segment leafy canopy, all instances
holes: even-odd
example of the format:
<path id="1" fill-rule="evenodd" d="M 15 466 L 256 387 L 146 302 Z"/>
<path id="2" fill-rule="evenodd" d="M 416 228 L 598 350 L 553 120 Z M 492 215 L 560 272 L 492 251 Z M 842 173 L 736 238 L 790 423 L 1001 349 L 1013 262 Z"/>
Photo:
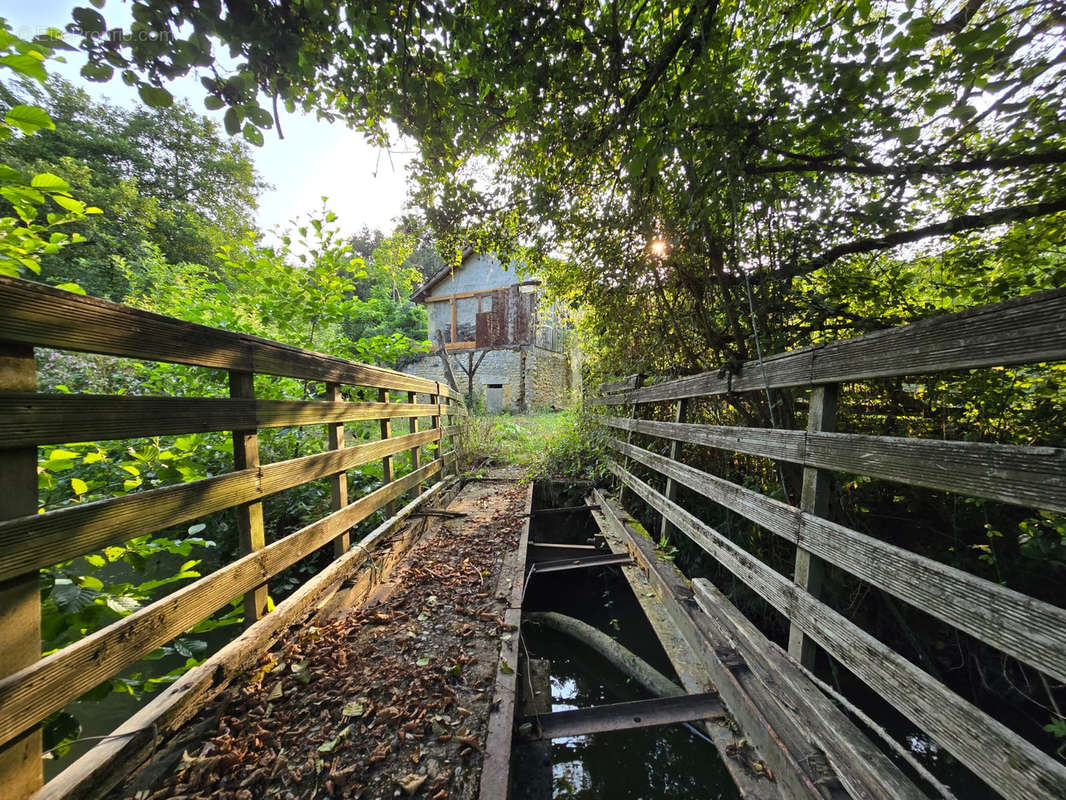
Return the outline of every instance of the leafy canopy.
<path id="1" fill-rule="evenodd" d="M 1014 5 L 1004 0 L 796 3 L 717 0 L 545 4 L 536 0 L 386 3 L 175 2 L 144 0 L 135 4 L 132 30 L 99 37 L 107 22 L 92 8 L 74 12 L 91 60 L 85 75 L 102 81 L 117 71 L 153 102 L 168 79 L 194 71 L 201 75 L 208 108 L 225 108 L 226 129 L 255 142 L 274 123 L 273 102 L 348 122 L 384 142 L 390 121 L 421 144 L 417 199 L 439 232 L 501 251 L 530 248 L 533 254 L 564 253 L 568 266 L 547 269 L 554 289 L 594 306 L 591 331 L 612 341 L 612 360 L 661 370 L 703 368 L 724 358 L 752 356 L 750 306 L 773 350 L 805 339 L 797 314 L 853 330 L 882 323 L 882 307 L 865 320 L 796 278 L 845 271 L 860 280 L 882 253 L 936 252 L 920 243 L 954 235 L 975 236 L 993 247 L 998 233 L 1066 210 L 1063 136 L 1064 46 L 1062 8 L 1053 0 Z M 1053 235 L 1034 241 L 1027 257 L 1059 245 Z"/>

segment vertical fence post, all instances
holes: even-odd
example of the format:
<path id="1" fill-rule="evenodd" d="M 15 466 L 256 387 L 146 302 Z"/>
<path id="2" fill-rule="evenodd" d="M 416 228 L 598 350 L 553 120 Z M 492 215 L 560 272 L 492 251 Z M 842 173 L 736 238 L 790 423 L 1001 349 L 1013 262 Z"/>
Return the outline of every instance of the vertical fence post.
<path id="1" fill-rule="evenodd" d="M 441 385 L 438 381 L 436 384 L 437 394 L 430 395 L 430 403 L 437 407 L 437 415 L 431 416 L 431 428 L 438 430 L 437 447 L 437 458 L 443 458 L 444 450 L 443 436 L 441 434 L 441 418 L 439 415 L 439 405 L 441 401 L 440 389 Z M 442 463 L 441 478 L 446 474 L 446 465 Z"/>
<path id="2" fill-rule="evenodd" d="M 0 678 L 15 672 L 39 660 L 41 653 L 41 611 L 39 578 L 37 570 L 0 582 L 0 638 L 3 642 L 3 654 L 0 658 Z M 37 510 L 37 448 L 32 446 L 0 450 L 0 520 L 36 514 Z M 28 797 L 40 787 L 43 781 L 41 728 L 36 726 L 0 748 L 0 797 L 18 800 Z M 0 392 L 36 392 L 37 386 L 33 346 L 0 343 Z"/>
<path id="3" fill-rule="evenodd" d="M 639 413 L 639 403 L 634 401 L 630 407 L 630 419 L 634 420 L 638 419 Z M 642 387 L 643 379 L 643 375 L 635 375 L 633 381 L 633 387 L 631 391 L 635 391 Z M 618 497 L 621 505 L 625 506 L 625 493 L 627 488 L 625 484 L 621 484 Z M 627 454 L 623 460 L 623 469 L 629 471 L 630 461 Z M 627 445 L 632 443 L 633 433 L 631 429 L 627 431 L 626 441 Z"/>
<path id="4" fill-rule="evenodd" d="M 677 400 L 675 411 L 675 423 L 681 423 L 685 421 L 688 399 Z M 667 477 L 664 495 L 672 502 L 676 500 L 677 486 L 674 479 Z M 674 461 L 678 459 L 680 454 L 681 442 L 676 439 L 670 441 L 669 458 Z M 660 539 L 669 536 L 673 526 L 664 514 L 661 519 L 660 534 Z"/>
<path id="5" fill-rule="evenodd" d="M 420 446 L 416 445 L 409 450 L 410 464 L 411 470 L 415 471 L 419 469 L 421 465 Z M 411 417 L 409 421 L 409 433 L 414 434 L 419 432 L 419 422 L 417 417 Z M 408 402 L 413 405 L 417 403 L 417 393 L 413 392 L 408 392 Z M 417 493 L 421 493 L 424 484 L 419 484 Z"/>
<path id="6" fill-rule="evenodd" d="M 338 511 L 348 503 L 348 487 L 346 471 L 331 476 L 331 511 Z M 328 447 L 332 450 L 340 450 L 345 448 L 345 437 L 344 422 L 327 424 Z M 342 556 L 348 551 L 350 544 L 350 533 L 347 529 L 333 540 L 333 553 L 335 558 Z M 342 402 L 341 387 L 338 383 L 326 382 L 326 400 L 332 402 Z"/>
<path id="7" fill-rule="evenodd" d="M 265 534 L 262 501 L 256 501 L 236 506 L 236 514 L 240 553 L 246 554 L 265 547 Z M 260 467 L 257 428 L 248 430 L 233 431 L 234 466 L 236 470 Z M 244 595 L 244 623 L 246 627 L 261 619 L 267 610 L 268 586 L 264 583 Z M 254 388 L 253 373 L 231 370 L 229 374 L 230 397 L 235 398 L 254 399 Z"/>
<path id="8" fill-rule="evenodd" d="M 811 393 L 808 416 L 808 432 L 833 432 L 836 427 L 838 384 L 815 386 Z M 831 471 L 804 466 L 800 506 L 802 511 L 821 516 L 827 515 L 831 483 Z M 802 530 L 801 526 L 801 544 L 797 545 L 794 582 L 816 598 L 821 596 L 825 565 L 823 561 L 802 547 Z M 793 622 L 790 627 L 788 652 L 808 668 L 814 668 L 816 645 Z"/>
<path id="9" fill-rule="evenodd" d="M 393 461 L 392 456 L 386 456 L 382 459 L 383 479 L 383 486 L 391 483 L 393 479 Z M 382 441 L 391 437 L 391 419 L 387 417 L 380 420 L 380 434 Z M 386 404 L 390 403 L 390 397 L 387 389 L 379 389 L 379 401 Z M 387 516 L 391 516 L 395 513 L 396 505 L 395 501 L 389 503 L 386 507 Z"/>

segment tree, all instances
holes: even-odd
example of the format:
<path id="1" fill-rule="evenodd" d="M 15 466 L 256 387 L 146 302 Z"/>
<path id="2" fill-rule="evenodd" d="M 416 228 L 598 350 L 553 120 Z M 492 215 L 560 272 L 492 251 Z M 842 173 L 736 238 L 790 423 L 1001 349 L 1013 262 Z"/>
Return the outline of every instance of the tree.
<path id="1" fill-rule="evenodd" d="M 0 159 L 0 195 L 3 214 L 0 218 L 0 275 L 40 274 L 42 257 L 57 253 L 67 245 L 84 241 L 78 232 L 68 233 L 69 225 L 101 211 L 73 197 L 68 183 L 50 171 L 24 172 Z M 48 76 L 44 65 L 60 44 L 54 30 L 31 42 L 15 37 L 5 19 L 0 18 L 0 75 L 28 85 L 35 81 L 43 84 Z M 42 107 L 12 101 L 6 90 L 0 96 L 0 108 L 5 109 L 0 125 L 0 143 L 30 139 L 39 132 L 55 129 L 54 122 Z M 79 287 L 68 284 L 60 287 L 75 289 Z"/>
<path id="2" fill-rule="evenodd" d="M 950 236 L 997 237 L 1005 228 L 1060 214 L 1066 207 L 1061 9 L 1055 0 L 1013 6 L 1001 0 L 972 0 L 943 9 L 899 2 L 806 4 L 714 0 L 561 4 L 558 8 L 527 0 L 498 2 L 331 5 L 258 2 L 198 4 L 148 0 L 135 8 L 136 24 L 128 37 L 94 35 L 106 26 L 99 13 L 83 8 L 74 14 L 91 58 L 88 76 L 105 80 L 117 66 L 127 81 L 141 81 L 147 101 L 162 96 L 165 80 L 203 68 L 208 107 L 226 107 L 227 129 L 256 142 L 275 119 L 259 101 L 314 108 L 327 119 L 341 118 L 381 141 L 390 120 L 420 143 L 418 201 L 450 253 L 469 240 L 498 251 L 567 252 L 571 265 L 548 273 L 549 285 L 597 308 L 592 328 L 614 337 L 613 362 L 661 371 L 702 369 L 726 359 L 751 357 L 753 325 L 770 350 L 803 342 L 794 316 L 816 308 L 801 276 L 866 270 L 867 256 Z M 223 41 L 237 62 L 226 78 L 214 54 Z M 668 244 L 658 256 L 647 248 L 656 238 Z"/>
<path id="3" fill-rule="evenodd" d="M 181 103 L 162 110 L 128 109 L 92 100 L 85 92 L 58 78 L 51 78 L 46 88 L 0 87 L 0 92 L 14 102 L 22 98 L 45 106 L 54 126 L 37 134 L 0 141 L 0 159 L 22 172 L 33 173 L 48 169 L 63 178 L 77 195 L 106 213 L 77 222 L 69 227 L 85 239 L 81 246 L 43 258 L 43 278 L 49 282 L 78 281 L 89 293 L 120 300 L 128 289 L 124 270 L 160 258 L 175 263 L 186 261 L 213 266 L 221 245 L 237 240 L 254 227 L 257 195 L 266 186 L 257 174 L 245 144 L 227 139 L 214 123 Z"/>
<path id="4" fill-rule="evenodd" d="M 398 354 L 391 364 L 398 364 L 404 356 L 423 351 L 427 346 L 427 320 L 425 308 L 411 301 L 410 296 L 415 286 L 421 282 L 422 276 L 418 269 L 410 265 L 416 242 L 416 238 L 401 228 L 389 236 L 365 228 L 353 240 L 353 250 L 363 256 L 361 275 L 354 277 L 355 294 L 363 302 L 344 321 L 344 330 L 353 340 L 399 336 L 402 340 L 417 343 L 414 350 Z"/>

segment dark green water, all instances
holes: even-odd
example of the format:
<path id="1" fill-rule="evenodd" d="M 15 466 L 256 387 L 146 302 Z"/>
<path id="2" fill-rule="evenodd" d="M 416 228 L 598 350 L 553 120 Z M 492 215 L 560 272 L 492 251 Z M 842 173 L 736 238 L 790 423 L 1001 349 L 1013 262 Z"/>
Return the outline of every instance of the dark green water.
<path id="1" fill-rule="evenodd" d="M 714 746 L 684 726 L 676 725 L 557 739 L 552 744 L 553 797 L 579 800 L 652 800 L 658 798 L 716 800 L 729 800 L 740 797 Z M 617 566 L 535 576 L 527 589 L 524 611 L 555 611 L 576 617 L 612 635 L 618 642 L 676 681 L 676 676 L 629 586 Z M 597 654 L 561 634 L 523 624 L 523 638 L 531 656 L 551 661 L 552 711 L 557 711 L 646 698 L 647 694 Z M 596 529 L 588 512 L 577 515 L 547 515 L 532 518 L 531 540 L 581 542 Z M 535 498 L 534 508 L 547 505 L 546 499 Z M 561 506 L 560 496 L 551 500 Z M 569 504 L 581 501 L 571 496 Z"/>

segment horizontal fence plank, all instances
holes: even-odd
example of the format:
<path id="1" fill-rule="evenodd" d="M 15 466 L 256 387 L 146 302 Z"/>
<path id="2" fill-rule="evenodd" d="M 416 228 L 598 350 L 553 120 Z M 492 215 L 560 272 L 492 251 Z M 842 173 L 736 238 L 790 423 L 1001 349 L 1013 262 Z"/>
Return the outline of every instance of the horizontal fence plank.
<path id="1" fill-rule="evenodd" d="M 628 391 L 621 391 L 593 403 L 606 405 L 660 402 L 727 393 L 793 387 L 994 366 L 1002 366 L 1066 360 L 1066 289 L 1056 289 L 993 305 L 980 307 L 850 339 L 796 350 L 743 364 L 738 374 L 717 370 Z"/>
<path id="2" fill-rule="evenodd" d="M 1000 585 L 873 538 L 689 466 L 615 439 L 610 444 L 619 452 L 747 518 L 833 564 L 1059 680 L 1066 680 L 1066 611 Z"/>
<path id="3" fill-rule="evenodd" d="M 339 510 L 287 536 L 233 562 L 154 603 L 50 655 L 20 671 L 0 680 L 0 744 L 6 743 L 53 712 L 167 642 L 235 599 L 330 541 L 341 532 L 353 526 L 441 470 L 443 461 L 438 459 L 370 493 Z"/>
<path id="4" fill-rule="evenodd" d="M 373 387 L 454 396 L 451 390 L 432 381 L 385 368 L 343 360 L 261 338 L 196 324 L 96 298 L 85 297 L 34 282 L 0 275 L 0 340 L 70 350 L 156 361 Z"/>
<path id="5" fill-rule="evenodd" d="M 1019 505 L 1066 512 L 1066 448 L 1034 447 L 896 437 L 660 422 L 608 416 L 602 420 L 608 426 L 647 435 L 797 463 L 807 466 L 879 478 L 934 489 L 993 499 Z"/>
<path id="6" fill-rule="evenodd" d="M 680 530 L 788 618 L 801 626 L 808 635 L 908 718 L 921 727 L 989 785 L 1011 800 L 1049 799 L 1063 796 L 1066 786 L 1066 767 L 955 693 L 835 611 L 819 601 L 614 462 L 607 464 L 620 480 L 652 508 L 665 516 Z M 699 597 L 698 578 L 693 584 Z"/>
<path id="7" fill-rule="evenodd" d="M 401 403 L 301 401 L 218 398 L 140 397 L 82 395 L 7 394 L 0 396 L 0 449 L 20 446 L 120 439 L 217 431 L 238 430 L 390 418 L 431 416 L 446 413 L 441 405 Z"/>
<path id="8" fill-rule="evenodd" d="M 438 431 L 432 429 L 387 440 L 377 441 L 220 475 L 192 482 L 159 488 L 0 522 L 0 581 L 82 555 L 240 504 L 255 501 L 284 490 L 377 460 L 381 457 L 439 440 Z"/>
<path id="9" fill-rule="evenodd" d="M 626 378 L 599 384 L 598 391 L 603 394 L 613 393 L 622 390 L 626 390 L 634 388 L 637 384 L 638 375 L 631 375 Z"/>

